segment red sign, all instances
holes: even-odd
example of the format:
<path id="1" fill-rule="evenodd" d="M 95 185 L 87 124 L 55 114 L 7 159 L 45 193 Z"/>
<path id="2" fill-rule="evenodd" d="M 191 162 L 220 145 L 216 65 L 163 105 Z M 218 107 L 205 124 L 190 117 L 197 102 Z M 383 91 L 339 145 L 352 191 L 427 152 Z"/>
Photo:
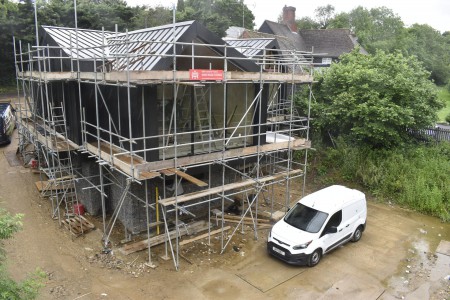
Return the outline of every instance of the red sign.
<path id="1" fill-rule="evenodd" d="M 222 80 L 224 79 L 223 70 L 217 70 L 197 69 L 191 69 L 190 68 L 189 73 L 190 80 L 196 80 L 200 81 L 211 80 Z"/>

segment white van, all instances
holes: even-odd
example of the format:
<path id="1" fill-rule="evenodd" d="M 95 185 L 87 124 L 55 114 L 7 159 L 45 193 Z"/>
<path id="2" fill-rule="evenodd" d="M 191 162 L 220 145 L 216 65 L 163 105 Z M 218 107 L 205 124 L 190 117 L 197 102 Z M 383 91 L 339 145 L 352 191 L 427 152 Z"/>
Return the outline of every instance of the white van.
<path id="1" fill-rule="evenodd" d="M 365 228 L 367 214 L 367 210 L 365 194 L 360 191 L 337 185 L 333 185 L 311 194 L 303 198 L 279 221 L 274 225 L 269 234 L 267 246 L 268 252 L 274 256 L 288 263 L 293 264 L 314 266 L 318 264 L 322 255 L 351 240 L 355 242 L 359 241 Z"/>

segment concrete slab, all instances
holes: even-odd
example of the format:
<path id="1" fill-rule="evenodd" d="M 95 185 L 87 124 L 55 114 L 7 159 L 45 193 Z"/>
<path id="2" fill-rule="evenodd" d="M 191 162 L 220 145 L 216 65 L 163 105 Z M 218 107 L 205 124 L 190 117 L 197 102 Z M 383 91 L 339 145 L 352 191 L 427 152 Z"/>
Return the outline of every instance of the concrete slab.
<path id="1" fill-rule="evenodd" d="M 437 253 L 443 254 L 445 255 L 450 256 L 450 242 L 445 240 L 441 240 L 436 250 Z"/>
<path id="2" fill-rule="evenodd" d="M 281 262 L 274 259 L 265 259 L 260 261 L 256 261 L 237 272 L 236 275 L 251 285 L 264 293 L 303 273 L 308 269 L 306 267 L 301 267 L 289 266 Z"/>
<path id="3" fill-rule="evenodd" d="M 319 299 L 378 299 L 386 290 L 377 282 L 370 284 L 367 279 L 350 275 L 345 278 L 335 282 L 333 284 L 329 289 L 325 291 Z"/>

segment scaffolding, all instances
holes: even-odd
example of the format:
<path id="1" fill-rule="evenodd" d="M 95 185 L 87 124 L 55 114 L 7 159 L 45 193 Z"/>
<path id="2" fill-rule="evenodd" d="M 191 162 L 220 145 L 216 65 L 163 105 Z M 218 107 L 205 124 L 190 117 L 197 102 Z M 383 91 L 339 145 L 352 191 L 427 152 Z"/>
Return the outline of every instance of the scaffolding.
<path id="1" fill-rule="evenodd" d="M 163 236 L 166 255 L 172 257 L 175 269 L 179 268 L 180 237 L 190 231 L 190 221 L 206 220 L 209 243 L 214 222 L 221 234 L 221 252 L 225 251 L 234 234 L 246 223 L 252 226 L 254 237 L 258 238 L 257 220 L 262 213 L 259 203 L 263 198 L 271 216 L 275 210 L 287 211 L 290 204 L 290 184 L 296 177 L 305 180 L 309 142 L 309 108 L 312 79 L 312 53 L 251 47 L 251 57 L 240 51 L 216 38 L 207 43 L 197 35 L 188 42 L 180 38 L 194 26 L 200 26 L 195 22 L 183 22 L 155 28 L 167 35 L 149 38 L 150 29 L 125 33 L 46 27 L 47 34 L 56 36 L 57 31 L 65 31 L 65 42 L 38 45 L 24 49 L 22 43 L 14 41 L 18 92 L 17 122 L 19 131 L 19 150 L 23 152 L 27 144 L 34 145 L 40 168 L 48 181 L 41 180 L 41 194 L 52 201 L 52 218 L 67 219 L 76 215 L 74 209 L 80 202 L 102 215 L 104 251 L 109 251 L 111 235 L 118 219 L 125 226 L 125 240 L 130 240 L 131 235 L 146 232 L 147 238 L 148 258 L 151 265 L 151 237 Z M 224 231 L 226 208 L 237 200 L 241 200 L 242 208 L 229 236 Z M 294 97 L 299 89 L 304 89 L 308 107 L 302 116 L 296 109 Z M 302 163 L 293 159 L 294 151 L 304 151 Z M 275 188 L 284 190 L 283 200 L 276 196 Z M 88 38 L 97 39 L 99 43 L 85 43 Z M 166 68 L 156 68 L 162 61 Z"/>

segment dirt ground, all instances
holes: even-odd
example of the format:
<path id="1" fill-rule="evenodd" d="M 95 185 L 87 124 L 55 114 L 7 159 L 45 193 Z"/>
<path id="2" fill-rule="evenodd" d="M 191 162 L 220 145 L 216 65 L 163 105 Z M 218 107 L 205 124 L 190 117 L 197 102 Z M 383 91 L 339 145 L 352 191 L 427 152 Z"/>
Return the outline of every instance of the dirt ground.
<path id="1" fill-rule="evenodd" d="M 16 147 L 15 142 L 0 149 L 0 205 L 13 213 L 24 213 L 24 228 L 11 240 L 6 241 L 9 270 L 14 279 L 21 279 L 38 267 L 46 273 L 45 286 L 41 289 L 39 299 L 283 299 L 450 299 L 450 243 L 450 224 L 442 223 L 437 219 L 369 200 L 367 228 L 360 242 L 347 244 L 324 256 L 319 265 L 313 268 L 290 266 L 267 255 L 265 248 L 268 229 L 259 231 L 259 238 L 255 240 L 253 232 L 248 228 L 242 233 L 237 233 L 223 255 L 219 254 L 220 241 L 213 237 L 209 247 L 207 238 L 181 247 L 180 270 L 175 272 L 172 260 L 166 261 L 160 258 L 164 253 L 164 244 L 153 248 L 152 260 L 157 266 L 154 270 L 145 265 L 148 257 L 146 250 L 122 257 L 115 246 L 111 255 L 101 254 L 101 229 L 99 228 L 76 239 L 55 220 L 51 220 L 51 205 L 48 200 L 40 198 L 34 183 L 40 177 L 19 164 L 15 157 Z"/>

